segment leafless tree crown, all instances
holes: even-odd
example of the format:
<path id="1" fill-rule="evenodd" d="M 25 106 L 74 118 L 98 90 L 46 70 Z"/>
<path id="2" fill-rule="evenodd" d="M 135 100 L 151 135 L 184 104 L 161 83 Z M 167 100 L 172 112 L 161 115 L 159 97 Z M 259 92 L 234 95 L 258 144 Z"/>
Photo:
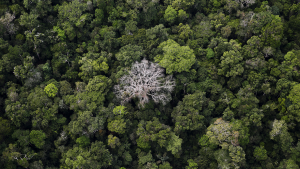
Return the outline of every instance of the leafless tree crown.
<path id="1" fill-rule="evenodd" d="M 251 5 L 255 3 L 255 0 L 236 0 L 236 2 L 240 3 L 241 8 L 245 8 L 246 7 L 247 8 Z"/>
<path id="2" fill-rule="evenodd" d="M 0 23 L 2 23 L 6 29 L 9 34 L 14 34 L 16 32 L 17 28 L 14 24 L 13 21 L 15 19 L 15 15 L 13 14 L 8 13 L 10 12 L 6 12 L 5 16 L 2 16 L 0 19 Z"/>
<path id="3" fill-rule="evenodd" d="M 149 62 L 145 58 L 139 63 L 137 62 L 132 66 L 131 71 L 128 71 L 128 74 L 120 78 L 120 84 L 115 86 L 114 88 L 116 96 L 122 100 L 122 104 L 129 101 L 133 98 L 137 97 L 139 100 L 140 106 L 144 107 L 145 103 L 149 103 L 149 97 L 150 95 L 156 104 L 160 102 L 165 105 L 169 101 L 171 100 L 170 94 L 175 86 L 175 81 L 172 80 L 172 76 L 165 77 L 163 68 L 162 68 L 156 63 Z"/>

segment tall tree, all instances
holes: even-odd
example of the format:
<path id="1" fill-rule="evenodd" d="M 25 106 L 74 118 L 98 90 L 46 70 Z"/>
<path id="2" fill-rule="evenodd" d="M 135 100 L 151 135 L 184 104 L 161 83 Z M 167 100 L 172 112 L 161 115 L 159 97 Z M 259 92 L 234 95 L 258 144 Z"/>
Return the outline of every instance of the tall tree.
<path id="1" fill-rule="evenodd" d="M 195 56 L 192 49 L 191 49 L 187 46 L 181 46 L 173 40 L 170 39 L 166 41 L 161 43 L 158 47 L 159 48 L 163 51 L 163 54 L 158 55 L 155 57 L 155 61 L 159 63 L 159 65 L 165 68 L 166 68 L 166 72 L 167 74 L 171 74 L 174 72 L 179 72 L 179 73 L 183 71 L 189 72 L 189 71 L 192 66 L 196 61 Z"/>
<path id="2" fill-rule="evenodd" d="M 151 96 L 153 100 L 157 103 L 161 102 L 165 105 L 170 99 L 170 93 L 173 89 L 175 85 L 174 81 L 173 81 L 171 76 L 164 77 L 163 70 L 158 64 L 150 62 L 144 59 L 140 63 L 136 62 L 128 73 L 128 75 L 124 75 L 120 80 L 121 85 L 116 85 L 114 88 L 116 94 L 118 98 L 122 99 L 122 103 L 130 101 L 131 99 L 135 97 L 139 98 L 139 105 L 142 107 L 149 102 L 149 96 Z"/>

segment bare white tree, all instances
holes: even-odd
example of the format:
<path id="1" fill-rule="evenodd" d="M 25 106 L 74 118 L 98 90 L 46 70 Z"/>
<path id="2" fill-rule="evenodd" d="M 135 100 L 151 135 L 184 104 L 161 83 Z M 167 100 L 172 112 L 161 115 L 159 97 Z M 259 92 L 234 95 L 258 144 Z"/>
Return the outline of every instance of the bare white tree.
<path id="1" fill-rule="evenodd" d="M 226 9 L 230 14 L 233 9 L 237 10 L 238 8 L 242 9 L 244 8 L 248 8 L 250 5 L 255 4 L 255 0 L 225 0 L 225 4 L 224 9 Z"/>
<path id="2" fill-rule="evenodd" d="M 12 35 L 13 34 L 16 32 L 17 28 L 14 24 L 13 21 L 15 19 L 15 15 L 13 14 L 8 13 L 10 12 L 6 12 L 5 16 L 2 16 L 0 19 L 0 23 L 2 23 L 6 29 L 8 33 Z"/>
<path id="3" fill-rule="evenodd" d="M 283 130 L 287 130 L 286 123 L 285 124 L 284 120 L 279 120 L 275 119 L 272 125 L 272 131 L 270 133 L 271 139 L 274 139 L 274 137 L 282 133 Z"/>
<path id="4" fill-rule="evenodd" d="M 114 87 L 116 96 L 122 100 L 122 104 L 129 101 L 133 98 L 139 98 L 139 102 L 140 106 L 144 107 L 145 103 L 149 103 L 149 97 L 150 95 L 156 104 L 160 102 L 165 105 L 169 101 L 171 100 L 170 94 L 175 86 L 175 81 L 172 80 L 172 76 L 165 77 L 164 73 L 164 69 L 162 68 L 156 63 L 148 62 L 145 58 L 140 63 L 136 62 L 136 63 L 132 65 L 131 71 L 128 71 L 128 74 L 120 78 L 120 85 L 117 85 Z"/>
<path id="5" fill-rule="evenodd" d="M 269 47 L 264 47 L 263 52 L 265 54 L 265 58 L 269 57 L 271 54 L 272 56 L 275 51 L 272 47 L 268 46 Z"/>
<path id="6" fill-rule="evenodd" d="M 255 3 L 255 0 L 236 0 L 236 2 L 239 2 L 242 9 L 246 7 L 247 8 L 251 5 Z"/>

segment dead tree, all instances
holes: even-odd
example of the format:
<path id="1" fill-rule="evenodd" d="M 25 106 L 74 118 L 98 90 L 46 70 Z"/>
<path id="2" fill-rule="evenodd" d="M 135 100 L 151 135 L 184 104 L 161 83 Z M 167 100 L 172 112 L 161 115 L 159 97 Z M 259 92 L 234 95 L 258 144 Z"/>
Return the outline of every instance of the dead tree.
<path id="1" fill-rule="evenodd" d="M 122 104 L 129 101 L 133 98 L 139 98 L 139 106 L 144 107 L 145 103 L 149 103 L 149 97 L 150 95 L 155 103 L 161 103 L 164 105 L 171 100 L 170 94 L 175 86 L 175 81 L 172 80 L 172 76 L 165 77 L 164 73 L 164 69 L 160 67 L 157 63 L 148 62 L 147 60 L 143 59 L 140 63 L 136 62 L 136 63 L 132 65 L 131 71 L 128 71 L 128 74 L 120 78 L 120 84 L 115 86 L 114 88 L 116 96 L 122 100 Z"/>

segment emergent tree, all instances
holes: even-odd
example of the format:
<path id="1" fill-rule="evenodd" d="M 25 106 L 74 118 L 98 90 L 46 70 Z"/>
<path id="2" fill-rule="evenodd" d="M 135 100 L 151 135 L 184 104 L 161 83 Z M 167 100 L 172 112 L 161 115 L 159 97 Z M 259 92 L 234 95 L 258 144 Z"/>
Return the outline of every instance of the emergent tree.
<path id="1" fill-rule="evenodd" d="M 136 97 L 139 98 L 139 106 L 144 107 L 145 103 L 149 103 L 149 96 L 151 96 L 155 103 L 161 102 L 165 105 L 169 101 L 171 100 L 170 94 L 175 86 L 175 81 L 173 81 L 171 76 L 164 77 L 164 70 L 156 63 L 149 62 L 145 58 L 139 63 L 137 62 L 132 66 L 131 71 L 128 71 L 128 74 L 123 76 L 119 80 L 121 84 L 114 87 L 116 96 L 122 100 L 122 103 L 127 102 Z"/>

